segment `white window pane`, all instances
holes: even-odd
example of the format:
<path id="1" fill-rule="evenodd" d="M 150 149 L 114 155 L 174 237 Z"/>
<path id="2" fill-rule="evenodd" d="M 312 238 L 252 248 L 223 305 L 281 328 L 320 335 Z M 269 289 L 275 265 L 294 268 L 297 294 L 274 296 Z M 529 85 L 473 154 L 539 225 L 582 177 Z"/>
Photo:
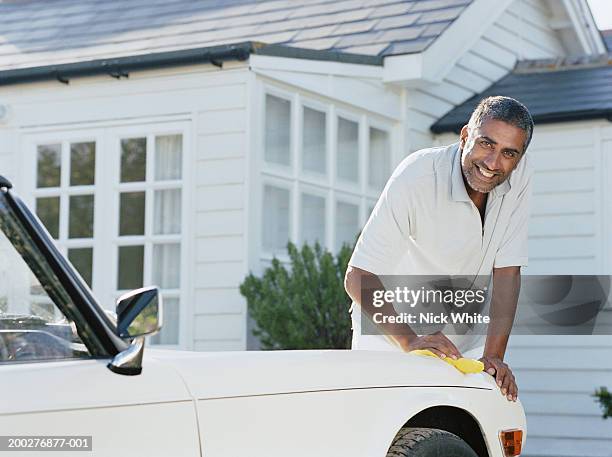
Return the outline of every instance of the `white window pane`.
<path id="1" fill-rule="evenodd" d="M 181 179 L 182 175 L 182 135 L 166 135 L 156 137 L 155 142 L 155 179 L 159 181 L 162 180 L 170 180 Z"/>
<path id="2" fill-rule="evenodd" d="M 175 289 L 180 287 L 180 244 L 157 244 L 153 246 L 153 280 L 154 284 L 163 289 Z"/>
<path id="3" fill-rule="evenodd" d="M 263 201 L 263 246 L 265 250 L 272 252 L 282 251 L 285 250 L 289 239 L 289 218 L 290 214 L 289 210 L 290 194 L 289 190 L 268 185 L 264 186 Z"/>
<path id="4" fill-rule="evenodd" d="M 181 189 L 169 189 L 165 190 L 159 190 L 155 191 L 154 200 L 154 234 L 176 234 L 181 232 Z"/>
<path id="5" fill-rule="evenodd" d="M 390 149 L 389 136 L 388 132 L 374 128 L 370 128 L 369 153 L 369 164 L 368 171 L 369 175 L 368 182 L 371 187 L 381 191 L 390 175 L 391 168 L 390 157 Z"/>
<path id="6" fill-rule="evenodd" d="M 317 241 L 324 246 L 325 244 L 325 198 L 307 194 L 302 194 L 301 199 L 301 216 L 302 242 L 312 245 Z"/>
<path id="7" fill-rule="evenodd" d="M 291 109 L 291 103 L 287 100 L 282 99 L 271 95 L 266 95 L 265 122 L 265 148 L 264 157 L 267 162 L 289 166 L 291 164 L 290 143 Z"/>
<path id="8" fill-rule="evenodd" d="M 306 171 L 310 171 L 322 174 L 326 173 L 326 113 L 304 107 L 303 120 L 303 140 L 302 163 L 302 169 Z"/>
<path id="9" fill-rule="evenodd" d="M 357 205 L 341 202 L 337 202 L 336 209 L 336 228 L 335 247 L 338 251 L 344 243 L 354 246 L 356 236 L 359 230 L 359 209 Z"/>
<path id="10" fill-rule="evenodd" d="M 341 179 L 357 183 L 359 180 L 359 159 L 358 136 L 358 123 L 338 117 L 337 170 L 337 176 Z"/>
<path id="11" fill-rule="evenodd" d="M 162 328 L 160 332 L 151 338 L 151 342 L 154 344 L 160 344 L 175 345 L 179 343 L 179 323 L 180 313 L 179 302 L 178 298 L 169 298 L 163 297 L 163 313 Z"/>

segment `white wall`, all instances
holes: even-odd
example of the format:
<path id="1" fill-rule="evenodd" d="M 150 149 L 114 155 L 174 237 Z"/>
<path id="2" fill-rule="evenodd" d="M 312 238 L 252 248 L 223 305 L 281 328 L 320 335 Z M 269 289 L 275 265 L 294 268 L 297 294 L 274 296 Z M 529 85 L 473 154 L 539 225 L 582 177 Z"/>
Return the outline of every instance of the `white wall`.
<path id="1" fill-rule="evenodd" d="M 515 0 L 495 23 L 489 26 L 483 35 L 450 71 L 441 84 L 415 89 L 405 89 L 406 137 L 407 148 L 406 154 L 431 145 L 433 139 L 429 128 L 434 122 L 452 109 L 474 95 L 483 91 L 510 72 L 513 68 L 517 60 L 542 58 L 562 55 L 566 54 L 559 36 L 548 24 L 553 15 L 543 0 Z"/>
<path id="2" fill-rule="evenodd" d="M 612 274 L 612 255 L 609 242 L 612 225 L 610 214 L 609 181 L 610 177 L 609 156 L 610 141 L 602 138 L 612 133 L 609 122 L 594 121 L 565 124 L 556 124 L 537 127 L 529 153 L 533 159 L 535 174 L 529 234 L 530 259 L 525 274 Z M 528 444 L 525 453 L 536 456 L 609 456 L 612 448 L 612 423 L 602 420 L 600 409 L 591 396 L 595 388 L 605 385 L 612 388 L 612 335 L 600 336 L 568 336 L 513 337 L 509 352 L 508 361 L 516 371 L 523 402 L 528 415 Z M 609 322 L 612 309 L 600 318 Z"/>
<path id="3" fill-rule="evenodd" d="M 523 274 L 612 274 L 612 194 L 608 185 L 612 174 L 612 127 L 608 121 L 589 121 L 536 126 L 533 141 L 528 151 L 534 166 L 534 184 L 529 231 L 529 265 Z M 507 359 L 517 378 L 520 397 L 527 413 L 528 437 L 524 455 L 559 457 L 609 457 L 612 446 L 612 422 L 601 419 L 601 412 L 591 395 L 600 386 L 612 387 L 612 336 L 514 336 L 510 340 Z M 597 321 L 612 322 L 612 308 L 608 308 Z M 455 136 L 447 134 L 436 138 L 441 143 L 455 141 Z"/>
<path id="4" fill-rule="evenodd" d="M 65 85 L 53 81 L 41 83 L 0 87 L 0 102 L 10 105 L 11 115 L 8 123 L 0 126 L 0 172 L 14 181 L 17 192 L 29 192 L 19 185 L 25 182 L 20 139 L 32 132 L 63 130 L 106 128 L 110 130 L 128 125 L 162 124 L 166 122 L 181 122 L 188 126 L 189 137 L 187 141 L 190 161 L 184 181 L 183 193 L 187 195 L 186 218 L 182 233 L 183 255 L 182 261 L 183 293 L 181 333 L 185 336 L 183 347 L 200 350 L 241 349 L 246 348 L 246 305 L 238 290 L 238 284 L 246 274 L 245 215 L 247 193 L 245 189 L 245 162 L 249 149 L 247 137 L 248 69 L 245 63 L 226 62 L 223 70 L 207 65 L 134 73 L 127 79 L 116 80 L 105 76 L 76 79 Z M 93 290 L 97 295 L 107 297 L 108 290 Z M 109 248 L 99 244 L 94 247 L 100 251 Z"/>

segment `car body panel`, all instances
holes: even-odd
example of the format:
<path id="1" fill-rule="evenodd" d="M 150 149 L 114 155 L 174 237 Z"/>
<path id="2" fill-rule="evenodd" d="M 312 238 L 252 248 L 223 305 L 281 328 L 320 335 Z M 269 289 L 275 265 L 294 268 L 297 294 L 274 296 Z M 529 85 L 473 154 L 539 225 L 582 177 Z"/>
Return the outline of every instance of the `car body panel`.
<path id="1" fill-rule="evenodd" d="M 496 387 L 491 376 L 484 373 L 464 374 L 448 364 L 434 358 L 396 352 L 332 350 L 225 352 L 209 353 L 184 352 L 180 357 L 174 352 L 148 350 L 149 356 L 173 365 L 181 374 L 195 398 L 200 399 L 310 391 L 372 387 L 411 386 L 447 386 L 492 389 Z"/>
<path id="2" fill-rule="evenodd" d="M 204 457 L 231 457 L 247 453 L 251 456 L 338 456 L 384 456 L 395 434 L 411 417 L 428 408 L 438 406 L 453 406 L 468 412 L 476 419 L 485 435 L 490 455 L 503 457 L 498 435 L 501 429 L 521 428 L 525 431 L 525 416 L 520 402 L 509 402 L 500 392 L 492 377 L 486 373 L 464 374 L 442 361 L 431 357 L 389 352 L 336 350 L 198 353 L 149 350 L 149 357 L 174 366 L 184 379 L 197 403 L 200 430 Z"/>
<path id="3" fill-rule="evenodd" d="M 484 433 L 491 457 L 503 457 L 501 446 L 497 438 L 499 430 L 509 427 L 524 427 L 525 421 L 519 404 L 501 404 L 508 401 L 498 392 L 491 390 L 439 387 L 404 387 L 343 390 L 198 400 L 198 412 L 204 457 L 230 457 L 244 455 L 252 457 L 307 457 L 318 456 L 384 457 L 397 431 L 414 415 L 432 406 L 453 406 L 464 410 L 476 417 Z"/>
<path id="4" fill-rule="evenodd" d="M 0 428 L 5 435 L 17 436 L 50 435 L 71 436 L 84 435 L 93 437 L 94 456 L 116 456 L 120 448 L 122 455 L 173 456 L 195 457 L 200 455 L 198 428 L 193 399 L 181 378 L 171 366 L 150 359 L 140 376 L 120 376 L 107 369 L 108 360 L 77 359 L 68 361 L 9 363 L 0 364 Z"/>

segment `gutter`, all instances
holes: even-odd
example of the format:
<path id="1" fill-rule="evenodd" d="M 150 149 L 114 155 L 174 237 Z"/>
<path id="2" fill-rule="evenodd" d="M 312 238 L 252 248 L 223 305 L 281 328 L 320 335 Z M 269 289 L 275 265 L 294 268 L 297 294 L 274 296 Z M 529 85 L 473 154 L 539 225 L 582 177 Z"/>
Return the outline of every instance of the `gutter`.
<path id="1" fill-rule="evenodd" d="M 165 68 L 198 64 L 209 63 L 222 68 L 224 61 L 233 60 L 244 61 L 248 59 L 251 54 L 255 54 L 315 60 L 332 61 L 370 65 L 383 65 L 383 57 L 354 54 L 332 51 L 311 50 L 273 44 L 269 45 L 258 42 L 249 41 L 240 43 L 130 56 L 54 65 L 23 68 L 0 71 L 0 86 L 33 82 L 55 80 L 68 85 L 71 79 L 77 77 L 101 75 L 108 75 L 117 79 L 129 77 L 129 73 L 135 71 Z"/>

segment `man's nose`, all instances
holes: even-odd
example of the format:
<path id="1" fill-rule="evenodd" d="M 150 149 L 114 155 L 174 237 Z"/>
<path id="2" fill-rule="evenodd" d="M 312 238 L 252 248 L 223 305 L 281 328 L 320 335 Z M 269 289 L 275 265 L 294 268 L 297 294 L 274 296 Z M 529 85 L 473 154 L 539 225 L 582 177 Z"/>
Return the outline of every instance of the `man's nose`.
<path id="1" fill-rule="evenodd" d="M 498 171 L 501 167 L 501 154 L 494 150 L 488 152 L 483 161 L 487 168 L 491 171 Z"/>

